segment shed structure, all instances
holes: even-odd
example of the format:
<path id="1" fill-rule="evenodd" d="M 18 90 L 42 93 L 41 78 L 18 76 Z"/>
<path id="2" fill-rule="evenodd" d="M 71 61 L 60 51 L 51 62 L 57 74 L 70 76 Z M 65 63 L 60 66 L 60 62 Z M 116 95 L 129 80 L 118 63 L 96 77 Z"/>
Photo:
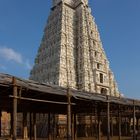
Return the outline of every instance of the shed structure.
<path id="1" fill-rule="evenodd" d="M 10 75 L 4 74 L 0 74 L 0 112 L 6 112 L 10 114 L 10 132 L 9 136 L 14 140 L 19 138 L 26 139 L 32 139 L 45 138 L 49 140 L 61 140 L 65 139 L 70 140 L 92 140 L 96 139 L 100 140 L 106 138 L 107 140 L 120 139 L 118 140 L 129 138 L 134 140 L 138 137 L 139 133 L 140 101 L 121 97 L 106 96 L 101 94 L 79 91 L 72 89 L 68 89 L 57 86 L 53 86 L 28 80 L 21 79 Z M 0 136 L 3 137 L 2 130 L 2 116 L 0 122 Z M 62 121 L 57 122 L 57 117 L 62 117 Z M 63 118 L 67 118 L 65 123 Z M 61 120 L 61 118 L 58 119 Z"/>

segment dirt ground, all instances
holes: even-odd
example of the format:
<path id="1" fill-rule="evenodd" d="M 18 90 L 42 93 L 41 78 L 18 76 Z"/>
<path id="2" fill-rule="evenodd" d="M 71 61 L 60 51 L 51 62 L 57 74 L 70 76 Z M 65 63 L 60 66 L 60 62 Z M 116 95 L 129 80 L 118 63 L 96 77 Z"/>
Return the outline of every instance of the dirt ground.
<path id="1" fill-rule="evenodd" d="M 78 140 L 98 140 L 94 137 L 82 138 L 78 137 L 80 138 L 75 139 Z M 133 140 L 133 138 L 131 137 L 121 137 L 121 140 Z M 0 140 L 13 140 L 11 138 L 3 137 L 4 138 L 0 138 Z M 58 139 L 50 139 L 53 140 L 68 140 L 65 138 L 58 138 L 60 139 L 56 138 Z M 119 138 L 117 137 L 111 137 L 111 140 L 119 140 Z M 48 140 L 48 138 L 37 138 L 37 140 Z M 101 137 L 101 140 L 107 140 L 107 137 Z M 140 140 L 140 137 L 139 137 L 135 140 Z M 17 140 L 23 140 L 23 139 L 18 138 Z M 29 140 L 30 139 L 25 139 L 25 140 Z"/>

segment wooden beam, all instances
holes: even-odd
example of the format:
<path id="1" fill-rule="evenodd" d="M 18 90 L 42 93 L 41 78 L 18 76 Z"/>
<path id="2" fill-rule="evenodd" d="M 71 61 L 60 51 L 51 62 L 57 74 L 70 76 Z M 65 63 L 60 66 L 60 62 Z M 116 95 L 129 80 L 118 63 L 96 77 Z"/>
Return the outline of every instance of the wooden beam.
<path id="1" fill-rule="evenodd" d="M 17 95 L 17 89 L 16 80 L 14 76 L 13 79 L 13 129 L 12 133 L 13 135 L 12 139 L 15 140 L 17 139 L 17 98 L 15 98 Z"/>
<path id="2" fill-rule="evenodd" d="M 11 95 L 9 97 L 18 99 L 23 100 L 30 101 L 39 102 L 46 103 L 57 104 L 64 105 L 68 105 L 68 103 L 64 102 L 51 101 L 45 100 L 36 99 L 23 97 L 19 96 L 15 96 L 15 97 Z M 71 105 L 77 105 L 75 103 L 71 103 Z"/>

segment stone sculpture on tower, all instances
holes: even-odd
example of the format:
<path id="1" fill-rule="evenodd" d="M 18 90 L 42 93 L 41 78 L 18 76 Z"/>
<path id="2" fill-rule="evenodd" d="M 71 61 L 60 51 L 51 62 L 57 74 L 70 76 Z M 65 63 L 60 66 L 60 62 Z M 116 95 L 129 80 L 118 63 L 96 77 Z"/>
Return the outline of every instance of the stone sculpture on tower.
<path id="1" fill-rule="evenodd" d="M 47 24 L 44 30 L 44 34 L 36 57 L 34 66 L 31 72 L 30 79 L 55 85 L 68 88 L 67 87 L 79 90 L 84 91 L 119 97 L 120 95 L 113 73 L 109 67 L 109 63 L 106 56 L 105 52 L 102 46 L 102 44 L 98 30 L 97 26 L 91 13 L 91 10 L 88 5 L 88 0 L 53 0 L 51 11 L 47 21 Z"/>

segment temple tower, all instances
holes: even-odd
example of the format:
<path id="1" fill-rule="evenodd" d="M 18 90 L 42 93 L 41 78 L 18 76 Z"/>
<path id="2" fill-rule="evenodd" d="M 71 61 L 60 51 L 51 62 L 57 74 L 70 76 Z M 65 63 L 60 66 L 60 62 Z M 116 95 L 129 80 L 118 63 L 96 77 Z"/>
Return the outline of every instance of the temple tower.
<path id="1" fill-rule="evenodd" d="M 117 85 L 112 72 L 109 67 L 109 63 L 106 56 L 105 52 L 102 46 L 102 44 L 96 23 L 91 13 L 91 10 L 88 5 L 88 0 L 53 0 L 52 5 L 51 11 L 47 21 L 47 24 L 44 30 L 44 34 L 36 57 L 34 66 L 31 72 L 30 79 L 51 84 L 58 85 L 64 87 L 68 87 L 79 90 L 97 93 L 114 96 L 120 96 Z"/>

